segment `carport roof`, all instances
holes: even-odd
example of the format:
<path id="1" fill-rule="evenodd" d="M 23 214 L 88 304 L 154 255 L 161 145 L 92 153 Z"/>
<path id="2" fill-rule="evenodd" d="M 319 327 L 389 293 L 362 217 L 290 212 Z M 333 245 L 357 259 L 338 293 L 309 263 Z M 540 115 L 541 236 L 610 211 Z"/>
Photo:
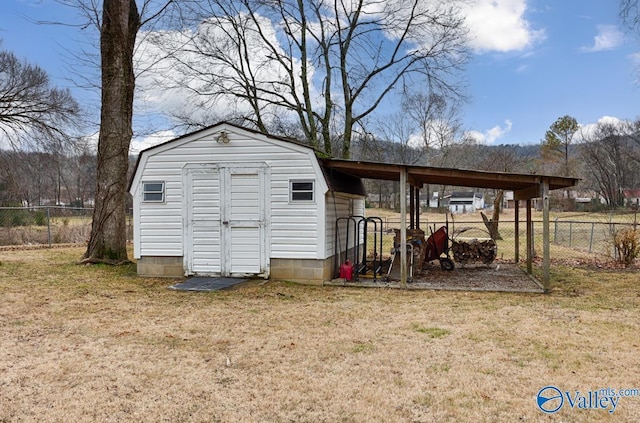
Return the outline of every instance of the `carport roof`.
<path id="1" fill-rule="evenodd" d="M 353 176 L 367 179 L 390 180 L 399 180 L 401 171 L 406 171 L 408 181 L 411 185 L 419 187 L 428 184 L 510 190 L 514 192 L 515 200 L 522 200 L 540 197 L 540 184 L 547 179 L 550 190 L 567 188 L 576 185 L 579 179 L 575 178 L 545 175 L 498 172 L 491 172 L 461 169 L 422 166 L 364 161 L 357 161 L 337 159 L 319 159 L 327 169 L 334 169 Z"/>

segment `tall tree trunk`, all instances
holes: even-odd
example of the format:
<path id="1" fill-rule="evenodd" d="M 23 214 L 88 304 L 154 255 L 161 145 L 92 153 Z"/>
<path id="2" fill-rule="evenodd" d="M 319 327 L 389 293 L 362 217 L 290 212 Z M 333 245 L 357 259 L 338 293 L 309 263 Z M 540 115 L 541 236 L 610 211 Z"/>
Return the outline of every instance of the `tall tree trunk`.
<path id="1" fill-rule="evenodd" d="M 501 240 L 503 239 L 500 234 L 498 229 L 499 225 L 499 218 L 501 210 L 502 203 L 504 195 L 504 191 L 500 190 L 496 196 L 494 201 L 494 205 L 492 219 L 488 219 L 485 214 L 481 211 L 481 215 L 489 233 L 492 239 L 497 240 Z"/>
<path id="2" fill-rule="evenodd" d="M 103 0 L 103 17 L 100 42 L 101 46 L 102 96 L 101 121 L 98 147 L 95 204 L 91 234 L 85 258 L 90 260 L 107 261 L 118 261 L 127 260 L 126 239 L 126 197 L 128 162 L 128 156 L 132 135 L 133 100 L 135 81 L 133 69 L 133 57 L 136 35 L 140 27 L 140 18 L 135 0 Z"/>

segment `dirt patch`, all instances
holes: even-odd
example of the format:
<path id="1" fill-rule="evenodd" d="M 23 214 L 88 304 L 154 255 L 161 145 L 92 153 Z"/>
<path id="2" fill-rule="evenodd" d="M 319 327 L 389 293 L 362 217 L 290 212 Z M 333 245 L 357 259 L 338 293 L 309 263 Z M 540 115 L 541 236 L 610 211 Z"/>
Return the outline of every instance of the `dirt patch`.
<path id="1" fill-rule="evenodd" d="M 543 289 L 533 277 L 527 274 L 517 264 L 506 262 L 495 262 L 491 265 L 473 264 L 462 265 L 456 264 L 455 270 L 449 271 L 442 270 L 439 265 L 430 263 L 419 275 L 414 276 L 413 280 L 407 284 L 407 289 L 422 289 L 462 291 L 516 292 L 543 293 Z M 359 287 L 372 287 L 401 288 L 399 281 L 388 281 L 381 279 L 375 282 L 369 278 L 362 278 L 358 281 L 349 282 L 339 279 L 326 283 L 327 285 Z"/>
<path id="2" fill-rule="evenodd" d="M 420 288 L 437 289 L 490 291 L 511 292 L 531 292 L 542 293 L 543 289 L 531 276 L 527 274 L 517 264 L 505 262 L 495 262 L 490 265 L 457 265 L 453 271 L 446 271 L 434 266 L 430 267 L 414 279 L 412 285 Z"/>

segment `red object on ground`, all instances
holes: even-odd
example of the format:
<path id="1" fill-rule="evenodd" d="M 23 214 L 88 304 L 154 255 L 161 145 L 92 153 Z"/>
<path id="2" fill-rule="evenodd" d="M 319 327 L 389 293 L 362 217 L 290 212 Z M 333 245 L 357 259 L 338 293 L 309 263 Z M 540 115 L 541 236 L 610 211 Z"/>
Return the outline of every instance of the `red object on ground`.
<path id="1" fill-rule="evenodd" d="M 351 281 L 353 277 L 353 266 L 349 260 L 346 260 L 340 267 L 340 273 L 339 271 L 340 278 L 343 278 L 348 281 Z"/>
<path id="2" fill-rule="evenodd" d="M 427 247 L 425 253 L 425 261 L 431 261 L 439 258 L 441 254 L 445 253 L 447 251 L 448 243 L 448 237 L 447 228 L 443 226 L 431 235 L 427 240 Z"/>

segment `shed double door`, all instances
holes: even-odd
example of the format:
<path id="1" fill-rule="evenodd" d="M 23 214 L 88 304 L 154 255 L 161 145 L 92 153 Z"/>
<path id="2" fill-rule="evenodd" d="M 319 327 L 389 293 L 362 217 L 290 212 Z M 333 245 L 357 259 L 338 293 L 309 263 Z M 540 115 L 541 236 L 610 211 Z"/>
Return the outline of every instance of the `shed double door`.
<path id="1" fill-rule="evenodd" d="M 266 271 L 266 219 L 264 187 L 265 183 L 265 172 L 264 168 L 228 167 L 187 170 L 187 189 L 190 194 L 188 205 L 188 226 L 187 247 L 190 273 L 194 274 L 227 276 L 264 275 Z"/>

